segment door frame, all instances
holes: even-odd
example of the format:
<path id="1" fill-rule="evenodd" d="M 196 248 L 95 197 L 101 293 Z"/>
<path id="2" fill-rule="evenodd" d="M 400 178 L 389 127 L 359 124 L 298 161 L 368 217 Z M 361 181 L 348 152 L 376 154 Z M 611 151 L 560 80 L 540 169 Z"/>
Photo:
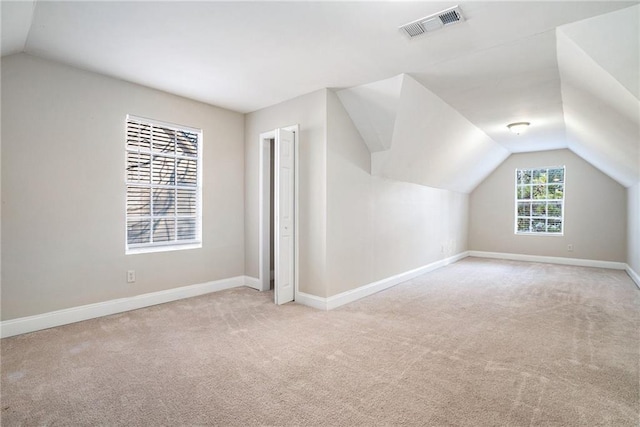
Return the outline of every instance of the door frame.
<path id="1" fill-rule="evenodd" d="M 268 291 L 270 287 L 271 274 L 270 265 L 270 177 L 271 168 L 270 161 L 271 150 L 270 141 L 276 137 L 276 129 L 266 132 L 260 133 L 259 140 L 259 253 L 259 284 L 258 289 L 262 291 Z M 295 152 L 294 157 L 294 212 L 294 301 L 298 293 L 299 271 L 299 125 L 296 124 L 280 128 L 294 133 Z M 274 204 L 278 202 L 274 199 Z"/>

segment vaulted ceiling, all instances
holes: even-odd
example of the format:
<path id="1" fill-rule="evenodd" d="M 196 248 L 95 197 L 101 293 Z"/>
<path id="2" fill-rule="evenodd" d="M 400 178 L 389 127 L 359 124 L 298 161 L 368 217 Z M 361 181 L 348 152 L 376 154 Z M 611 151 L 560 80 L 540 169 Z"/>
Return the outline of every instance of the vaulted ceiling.
<path id="1" fill-rule="evenodd" d="M 242 112 L 250 112 L 324 87 L 335 88 L 372 152 L 374 173 L 467 193 L 510 153 L 561 148 L 571 149 L 623 185 L 630 186 L 640 179 L 639 28 L 640 7 L 638 1 L 506 2 L 460 2 L 465 22 L 409 40 L 397 27 L 456 4 L 448 2 L 110 2 L 2 1 L 2 56 L 24 52 Z M 531 121 L 530 131 L 520 136 L 509 133 L 505 124 L 517 121 Z M 444 164 L 454 171 L 467 170 L 464 180 L 442 168 Z"/>

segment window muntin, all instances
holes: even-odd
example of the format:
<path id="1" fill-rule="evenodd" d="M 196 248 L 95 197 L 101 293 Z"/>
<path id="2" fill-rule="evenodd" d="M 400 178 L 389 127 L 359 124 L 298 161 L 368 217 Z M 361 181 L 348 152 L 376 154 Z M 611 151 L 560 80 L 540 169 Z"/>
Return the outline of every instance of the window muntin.
<path id="1" fill-rule="evenodd" d="M 126 222 L 126 253 L 133 253 L 201 246 L 201 167 L 202 131 L 190 128 L 132 116 L 128 116 L 126 124 Z"/>
<path id="2" fill-rule="evenodd" d="M 565 166 L 531 169 L 516 169 L 515 234 L 545 234 L 562 235 L 564 231 L 564 216 Z"/>

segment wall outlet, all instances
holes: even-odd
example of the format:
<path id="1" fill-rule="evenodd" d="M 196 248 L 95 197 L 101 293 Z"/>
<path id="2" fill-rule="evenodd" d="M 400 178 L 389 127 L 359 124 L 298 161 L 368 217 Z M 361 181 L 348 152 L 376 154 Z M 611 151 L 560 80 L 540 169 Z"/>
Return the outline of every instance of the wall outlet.
<path id="1" fill-rule="evenodd" d="M 127 283 L 134 283 L 136 279 L 135 278 L 135 270 L 128 270 L 127 273 Z"/>
<path id="2" fill-rule="evenodd" d="M 572 252 L 573 250 L 573 244 L 568 244 L 567 247 L 567 251 Z"/>

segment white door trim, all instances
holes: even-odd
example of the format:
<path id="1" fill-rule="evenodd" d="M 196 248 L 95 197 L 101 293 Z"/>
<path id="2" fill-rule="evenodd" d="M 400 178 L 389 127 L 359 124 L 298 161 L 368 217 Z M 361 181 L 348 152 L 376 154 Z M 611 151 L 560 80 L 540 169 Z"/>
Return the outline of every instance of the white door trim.
<path id="1" fill-rule="evenodd" d="M 270 187 L 270 153 L 271 149 L 270 145 L 270 141 L 275 138 L 275 130 L 269 132 L 261 133 L 259 139 L 259 150 L 260 154 L 259 173 L 259 290 L 266 291 L 270 289 Z"/>
<path id="2" fill-rule="evenodd" d="M 260 134 L 259 139 L 259 217 L 259 290 L 264 291 L 270 290 L 270 278 L 271 274 L 270 265 L 270 192 L 270 140 L 276 137 L 276 129 Z M 299 124 L 283 127 L 282 129 L 294 132 L 295 156 L 294 179 L 294 235 L 294 297 L 298 293 L 299 279 L 299 190 Z"/>

